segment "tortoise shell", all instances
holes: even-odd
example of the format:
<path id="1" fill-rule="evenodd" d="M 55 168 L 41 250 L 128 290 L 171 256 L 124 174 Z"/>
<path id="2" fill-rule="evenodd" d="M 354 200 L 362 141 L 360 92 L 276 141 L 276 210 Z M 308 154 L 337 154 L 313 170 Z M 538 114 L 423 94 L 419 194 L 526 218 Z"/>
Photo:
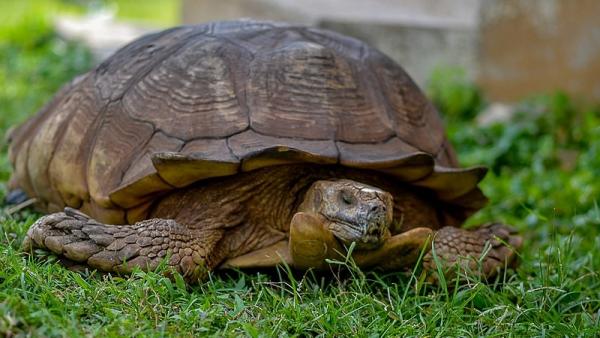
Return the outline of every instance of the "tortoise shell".
<path id="1" fill-rule="evenodd" d="M 44 211 L 56 211 L 68 206 L 80 209 L 103 222 L 124 223 L 142 220 L 156 196 L 208 178 L 231 175 L 268 166 L 291 163 L 335 164 L 387 173 L 407 182 L 433 190 L 440 199 L 464 211 L 465 217 L 486 202 L 477 185 L 486 172 L 482 167 L 461 169 L 436 110 L 402 68 L 382 53 L 358 40 L 325 30 L 267 22 L 233 21 L 180 27 L 145 36 L 127 45 L 94 69 L 68 83 L 41 112 L 12 133 L 10 155 L 18 184 L 31 196 L 37 197 Z"/>

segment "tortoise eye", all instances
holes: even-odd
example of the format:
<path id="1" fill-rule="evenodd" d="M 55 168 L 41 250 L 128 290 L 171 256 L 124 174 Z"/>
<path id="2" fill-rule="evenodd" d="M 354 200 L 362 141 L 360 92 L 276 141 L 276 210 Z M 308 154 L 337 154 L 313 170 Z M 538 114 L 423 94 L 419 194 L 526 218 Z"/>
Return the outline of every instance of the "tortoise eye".
<path id="1" fill-rule="evenodd" d="M 354 201 L 354 198 L 350 192 L 343 190 L 340 193 L 340 198 L 343 203 L 347 205 L 352 205 Z"/>

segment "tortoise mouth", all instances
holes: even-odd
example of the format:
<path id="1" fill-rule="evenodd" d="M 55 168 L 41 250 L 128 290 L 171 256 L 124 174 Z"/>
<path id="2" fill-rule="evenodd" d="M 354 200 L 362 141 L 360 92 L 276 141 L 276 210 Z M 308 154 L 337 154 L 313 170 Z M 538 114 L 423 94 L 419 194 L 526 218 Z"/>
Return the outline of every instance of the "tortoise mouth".
<path id="1" fill-rule="evenodd" d="M 329 219 L 328 229 L 333 233 L 335 237 L 342 245 L 349 246 L 354 242 L 356 244 L 356 248 L 360 250 L 373 250 L 379 248 L 383 243 L 383 239 L 386 227 L 383 225 L 378 224 L 374 226 L 364 225 L 360 225 L 350 222 L 338 219 Z M 367 231 L 367 229 L 378 229 L 375 231 Z"/>

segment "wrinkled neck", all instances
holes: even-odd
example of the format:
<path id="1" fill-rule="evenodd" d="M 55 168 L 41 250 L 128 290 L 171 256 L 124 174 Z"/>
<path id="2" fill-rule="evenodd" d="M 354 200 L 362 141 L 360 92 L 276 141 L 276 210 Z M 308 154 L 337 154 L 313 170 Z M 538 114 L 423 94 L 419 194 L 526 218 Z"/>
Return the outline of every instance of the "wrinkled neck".
<path id="1" fill-rule="evenodd" d="M 258 182 L 247 207 L 259 218 L 265 218 L 265 223 L 281 231 L 288 232 L 291 219 L 299 209 L 303 202 L 307 200 L 306 195 L 312 183 L 320 178 L 323 174 L 320 170 L 306 166 L 280 166 L 266 169 L 252 174 L 252 181 Z"/>

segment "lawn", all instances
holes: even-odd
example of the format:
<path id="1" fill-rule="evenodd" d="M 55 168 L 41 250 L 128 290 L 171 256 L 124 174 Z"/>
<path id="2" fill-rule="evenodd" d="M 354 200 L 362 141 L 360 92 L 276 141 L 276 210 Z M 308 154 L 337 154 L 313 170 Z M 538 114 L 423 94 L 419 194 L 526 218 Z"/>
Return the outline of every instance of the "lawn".
<path id="1" fill-rule="evenodd" d="M 433 74 L 427 91 L 444 113 L 450 137 L 464 165 L 483 164 L 492 168 L 481 186 L 492 202 L 470 220 L 468 226 L 496 219 L 512 224 L 525 235 L 520 267 L 489 283 L 473 280 L 457 287 L 424 285 L 415 275 L 364 273 L 350 267 L 339 277 L 333 274 L 293 274 L 285 271 L 216 274 L 200 286 L 186 287 L 178 277 L 171 281 L 158 273 L 135 273 L 131 278 L 97 274 L 81 275 L 63 268 L 53 258 L 35 259 L 22 254 L 19 247 L 29 225 L 39 216 L 27 210 L 8 216 L 0 203 L 0 336 L 24 335 L 39 336 L 196 336 L 204 334 L 223 336 L 295 336 L 305 334 L 331 336 L 576 336 L 591 337 L 600 335 L 600 112 L 596 106 L 576 101 L 560 93 L 537 96 L 515 106 L 517 113 L 511 122 L 479 126 L 474 121 L 486 105 L 479 91 L 455 69 L 440 69 Z M 63 41 L 54 35 L 42 14 L 4 21 L 0 27 L 0 134 L 4 135 L 9 127 L 32 115 L 67 79 L 92 67 L 90 53 L 79 45 Z M 0 200 L 4 199 L 10 170 L 6 145 L 2 143 L 0 153 Z"/>

